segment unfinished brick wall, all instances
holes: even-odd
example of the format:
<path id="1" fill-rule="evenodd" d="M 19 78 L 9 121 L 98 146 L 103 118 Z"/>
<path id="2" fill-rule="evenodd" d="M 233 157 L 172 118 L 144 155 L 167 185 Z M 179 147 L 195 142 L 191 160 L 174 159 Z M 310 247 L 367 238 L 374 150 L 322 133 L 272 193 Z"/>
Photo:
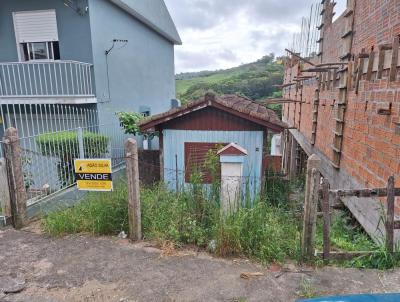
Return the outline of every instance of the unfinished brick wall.
<path id="1" fill-rule="evenodd" d="M 339 169 L 343 169 L 362 184 L 368 187 L 381 187 L 386 185 L 387 180 L 390 175 L 396 175 L 396 186 L 400 187 L 400 58 L 396 61 L 395 80 L 390 81 L 392 50 L 384 51 L 384 60 L 382 66 L 381 79 L 379 79 L 379 65 L 378 58 L 380 45 L 393 45 L 394 37 L 400 35 L 400 0 L 384 0 L 364 1 L 358 0 L 355 5 L 351 52 L 351 56 L 343 62 L 350 61 L 352 66 L 361 66 L 360 62 L 364 62 L 357 82 L 357 74 L 350 72 L 350 84 L 347 88 L 347 101 L 344 122 L 344 128 Z M 285 104 L 283 112 L 284 119 L 292 126 L 296 128 L 311 141 L 312 137 L 313 118 L 313 103 L 318 83 L 316 79 L 311 79 L 283 89 L 285 98 L 294 99 L 302 102 Z M 337 75 L 336 84 L 333 88 L 333 80 L 323 82 L 320 87 L 315 146 L 320 150 L 332 161 L 334 156 L 332 148 L 336 123 L 335 119 L 339 95 L 340 75 Z M 346 12 L 332 24 L 327 24 L 323 29 L 322 54 L 311 59 L 313 63 L 341 62 L 340 56 L 343 52 L 343 41 L 342 36 L 349 21 L 345 17 Z M 327 75 L 320 73 L 299 73 L 299 70 L 312 67 L 292 58 L 286 65 L 285 76 L 285 83 L 292 83 L 295 76 L 314 75 L 319 76 L 320 80 L 326 79 Z M 369 55 L 372 50 L 374 55 L 374 61 L 371 65 L 371 76 L 368 80 L 369 59 L 364 57 Z M 359 60 L 358 56 L 361 52 L 367 54 Z"/>

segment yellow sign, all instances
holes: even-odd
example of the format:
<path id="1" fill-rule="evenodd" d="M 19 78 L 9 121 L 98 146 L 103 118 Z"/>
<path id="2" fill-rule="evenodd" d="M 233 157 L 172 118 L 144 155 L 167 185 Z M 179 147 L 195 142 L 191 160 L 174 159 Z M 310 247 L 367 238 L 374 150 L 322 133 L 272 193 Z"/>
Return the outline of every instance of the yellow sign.
<path id="1" fill-rule="evenodd" d="M 75 159 L 74 164 L 76 180 L 77 180 L 77 186 L 78 190 L 93 191 L 113 191 L 111 160 L 109 159 Z"/>

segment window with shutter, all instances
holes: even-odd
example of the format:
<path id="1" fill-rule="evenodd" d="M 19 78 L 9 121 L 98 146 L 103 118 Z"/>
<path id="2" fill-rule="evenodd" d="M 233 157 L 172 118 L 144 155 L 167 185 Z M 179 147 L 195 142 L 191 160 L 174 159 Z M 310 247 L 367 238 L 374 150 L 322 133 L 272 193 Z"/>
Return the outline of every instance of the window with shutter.
<path id="1" fill-rule="evenodd" d="M 202 179 L 202 183 L 207 184 L 211 184 L 214 180 L 211 171 L 207 168 L 205 164 L 210 150 L 216 153 L 220 148 L 227 145 L 226 143 L 197 143 L 187 142 L 184 144 L 185 158 L 185 182 L 190 183 L 191 177 L 194 173 L 201 173 Z"/>
<path id="2" fill-rule="evenodd" d="M 55 60 L 60 59 L 58 31 L 55 10 L 39 10 L 37 11 L 30 11 L 14 12 L 13 14 L 14 26 L 20 61 L 41 60 Z"/>

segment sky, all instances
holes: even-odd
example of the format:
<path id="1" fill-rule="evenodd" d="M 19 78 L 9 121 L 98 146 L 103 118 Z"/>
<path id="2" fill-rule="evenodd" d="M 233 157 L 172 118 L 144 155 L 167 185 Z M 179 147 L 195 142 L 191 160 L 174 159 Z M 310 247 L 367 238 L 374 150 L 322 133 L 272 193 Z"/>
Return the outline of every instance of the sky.
<path id="1" fill-rule="evenodd" d="M 180 34 L 184 45 L 175 47 L 175 64 L 177 73 L 192 71 L 225 69 L 254 61 L 272 52 L 278 55 L 284 54 L 284 50 L 292 39 L 294 33 L 301 31 L 301 19 L 310 15 L 311 5 L 322 1 L 320 0 L 164 0 Z M 344 10 L 346 0 L 338 0 L 335 11 L 339 13 Z"/>

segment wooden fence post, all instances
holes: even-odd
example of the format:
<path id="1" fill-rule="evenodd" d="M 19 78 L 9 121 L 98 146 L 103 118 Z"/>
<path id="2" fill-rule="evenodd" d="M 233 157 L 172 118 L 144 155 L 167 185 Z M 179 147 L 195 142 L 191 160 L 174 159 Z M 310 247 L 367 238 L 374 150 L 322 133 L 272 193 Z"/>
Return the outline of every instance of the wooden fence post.
<path id="1" fill-rule="evenodd" d="M 129 138 L 125 143 L 126 167 L 126 171 L 128 186 L 128 204 L 129 226 L 129 238 L 132 240 L 142 240 L 141 221 L 140 193 L 139 190 L 139 179 L 138 156 L 137 143 L 135 139 Z"/>
<path id="2" fill-rule="evenodd" d="M 330 259 L 330 250 L 331 249 L 330 242 L 330 236 L 331 216 L 330 212 L 329 191 L 329 183 L 327 179 L 324 179 L 322 185 L 322 200 L 323 222 L 323 258 L 325 261 Z"/>
<path id="3" fill-rule="evenodd" d="M 27 210 L 27 196 L 24 183 L 24 178 L 22 164 L 22 157 L 19 139 L 17 129 L 13 128 L 8 128 L 5 132 L 4 140 L 5 146 L 5 155 L 9 184 L 10 192 L 11 210 L 13 226 L 17 229 L 23 228 L 27 221 L 26 208 Z"/>
<path id="4" fill-rule="evenodd" d="M 385 223 L 386 231 L 386 245 L 387 251 L 391 252 L 392 254 L 394 251 L 394 223 L 395 201 L 395 181 L 394 176 L 390 176 L 388 180 L 387 191 L 387 206 L 386 225 Z"/>
<path id="5" fill-rule="evenodd" d="M 303 226 L 302 243 L 302 255 L 303 259 L 312 259 L 314 255 L 315 249 L 314 247 L 315 243 L 316 219 L 317 215 L 318 195 L 319 185 L 321 175 L 319 171 L 321 161 L 318 156 L 314 154 L 309 157 L 307 163 L 307 167 L 306 184 L 305 193 L 304 216 Z"/>
<path id="6" fill-rule="evenodd" d="M 11 208 L 11 204 L 9 188 L 9 184 L 7 171 L 7 167 L 5 159 L 1 158 L 0 159 L 0 185 L 1 183 L 0 190 L 0 199 L 4 202 L 0 206 L 1 207 L 3 211 L 3 215 L 6 217 L 11 217 L 12 215 Z"/>

